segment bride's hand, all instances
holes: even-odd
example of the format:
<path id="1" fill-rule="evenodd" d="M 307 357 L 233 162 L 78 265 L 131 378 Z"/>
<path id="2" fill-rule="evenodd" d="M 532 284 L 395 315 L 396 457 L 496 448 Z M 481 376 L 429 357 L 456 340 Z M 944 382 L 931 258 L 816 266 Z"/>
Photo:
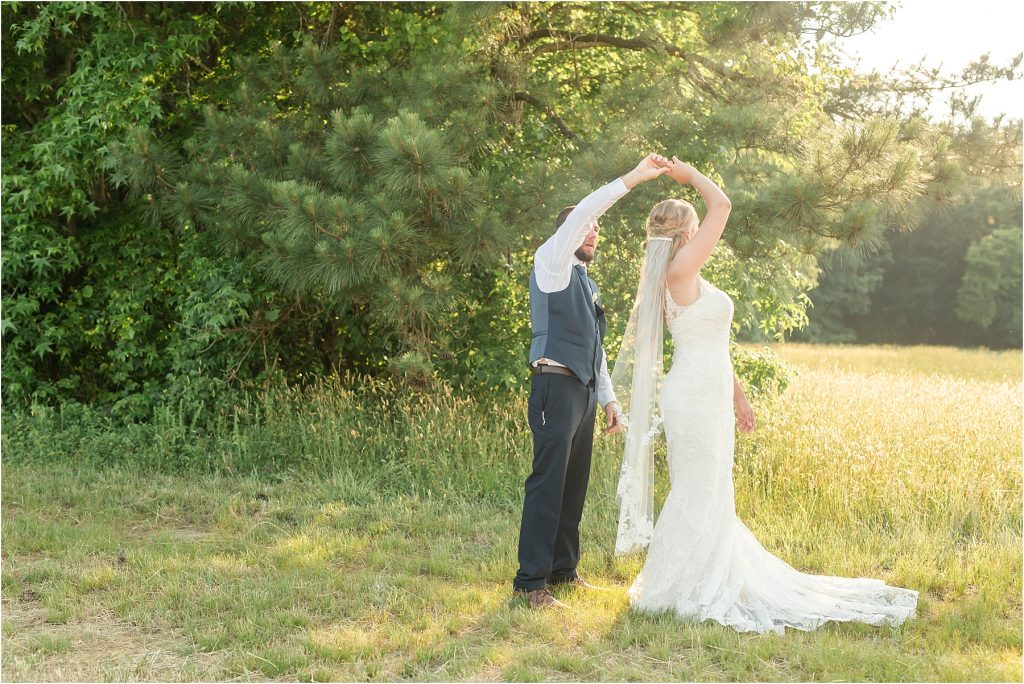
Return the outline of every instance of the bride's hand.
<path id="1" fill-rule="evenodd" d="M 670 164 L 671 169 L 668 174 L 671 178 L 682 184 L 691 184 L 695 170 L 693 166 L 680 160 L 674 155 Z"/>
<path id="2" fill-rule="evenodd" d="M 747 400 L 741 397 L 735 403 L 735 410 L 737 426 L 740 431 L 746 433 L 752 432 L 756 426 L 756 419 L 752 408 Z"/>

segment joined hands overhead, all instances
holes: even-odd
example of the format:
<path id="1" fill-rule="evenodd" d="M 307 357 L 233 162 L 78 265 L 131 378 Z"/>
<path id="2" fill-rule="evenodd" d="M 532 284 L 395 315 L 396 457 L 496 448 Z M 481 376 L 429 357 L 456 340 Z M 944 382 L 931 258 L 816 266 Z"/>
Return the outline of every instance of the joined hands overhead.
<path id="1" fill-rule="evenodd" d="M 631 171 L 623 176 L 622 179 L 628 188 L 631 189 L 640 183 L 645 182 L 666 174 L 671 171 L 671 162 L 663 156 L 655 153 L 650 153 Z"/>
<path id="2" fill-rule="evenodd" d="M 673 156 L 671 160 L 662 155 L 655 153 L 650 153 L 632 170 L 621 178 L 630 189 L 639 184 L 656 178 L 660 176 L 667 175 L 682 184 L 689 184 L 696 170 L 690 165 Z"/>
<path id="3" fill-rule="evenodd" d="M 674 155 L 670 163 L 670 170 L 668 174 L 671 178 L 682 184 L 691 184 L 693 177 L 696 172 L 693 166 L 680 160 Z"/>

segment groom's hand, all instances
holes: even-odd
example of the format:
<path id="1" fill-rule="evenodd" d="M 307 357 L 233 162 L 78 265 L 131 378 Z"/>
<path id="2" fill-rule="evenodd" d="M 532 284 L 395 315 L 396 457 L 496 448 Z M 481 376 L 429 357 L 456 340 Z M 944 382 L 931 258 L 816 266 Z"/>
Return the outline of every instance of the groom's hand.
<path id="1" fill-rule="evenodd" d="M 604 434 L 615 434 L 621 430 L 621 425 L 619 421 L 619 414 L 617 402 L 610 402 L 604 406 L 607 422 L 604 430 Z"/>
<path id="2" fill-rule="evenodd" d="M 641 183 L 671 172 L 673 168 L 671 163 L 668 159 L 661 155 L 651 153 L 644 158 L 634 169 L 621 178 L 629 190 Z"/>

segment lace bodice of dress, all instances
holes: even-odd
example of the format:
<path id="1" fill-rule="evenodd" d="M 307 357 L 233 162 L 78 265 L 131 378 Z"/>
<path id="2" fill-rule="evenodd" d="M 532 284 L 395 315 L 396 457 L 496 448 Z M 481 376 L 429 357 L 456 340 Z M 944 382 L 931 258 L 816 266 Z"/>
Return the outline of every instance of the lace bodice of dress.
<path id="1" fill-rule="evenodd" d="M 698 277 L 700 295 L 691 305 L 682 306 L 675 303 L 667 286 L 665 291 L 666 301 L 666 324 L 672 336 L 674 347 L 672 371 L 680 371 L 686 368 L 693 370 L 703 369 L 707 370 L 724 365 L 731 367 L 729 360 L 729 336 L 734 310 L 733 301 L 728 295 L 701 277 Z"/>

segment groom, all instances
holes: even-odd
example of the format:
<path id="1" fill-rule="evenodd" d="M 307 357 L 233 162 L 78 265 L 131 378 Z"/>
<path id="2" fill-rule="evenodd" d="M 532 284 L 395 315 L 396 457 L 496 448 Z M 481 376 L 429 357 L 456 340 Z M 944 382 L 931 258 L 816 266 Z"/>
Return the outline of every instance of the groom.
<path id="1" fill-rule="evenodd" d="M 668 159 L 651 153 L 632 171 L 588 195 L 577 205 L 564 208 L 556 219 L 556 233 L 538 248 L 530 280 L 530 305 L 533 336 L 530 351 L 532 379 L 527 416 L 533 436 L 534 455 L 532 472 L 526 481 L 518 551 L 520 567 L 512 585 L 515 591 L 526 595 L 530 606 L 537 608 L 565 606 L 548 592 L 547 586 L 563 584 L 590 587 L 576 572 L 579 555 L 579 526 L 589 479 L 596 405 L 600 402 L 607 416 L 606 433 L 619 432 L 618 412 L 603 348 L 605 317 L 599 302 L 597 284 L 586 274 L 586 264 L 594 259 L 599 231 L 598 218 L 631 188 L 671 171 Z"/>

